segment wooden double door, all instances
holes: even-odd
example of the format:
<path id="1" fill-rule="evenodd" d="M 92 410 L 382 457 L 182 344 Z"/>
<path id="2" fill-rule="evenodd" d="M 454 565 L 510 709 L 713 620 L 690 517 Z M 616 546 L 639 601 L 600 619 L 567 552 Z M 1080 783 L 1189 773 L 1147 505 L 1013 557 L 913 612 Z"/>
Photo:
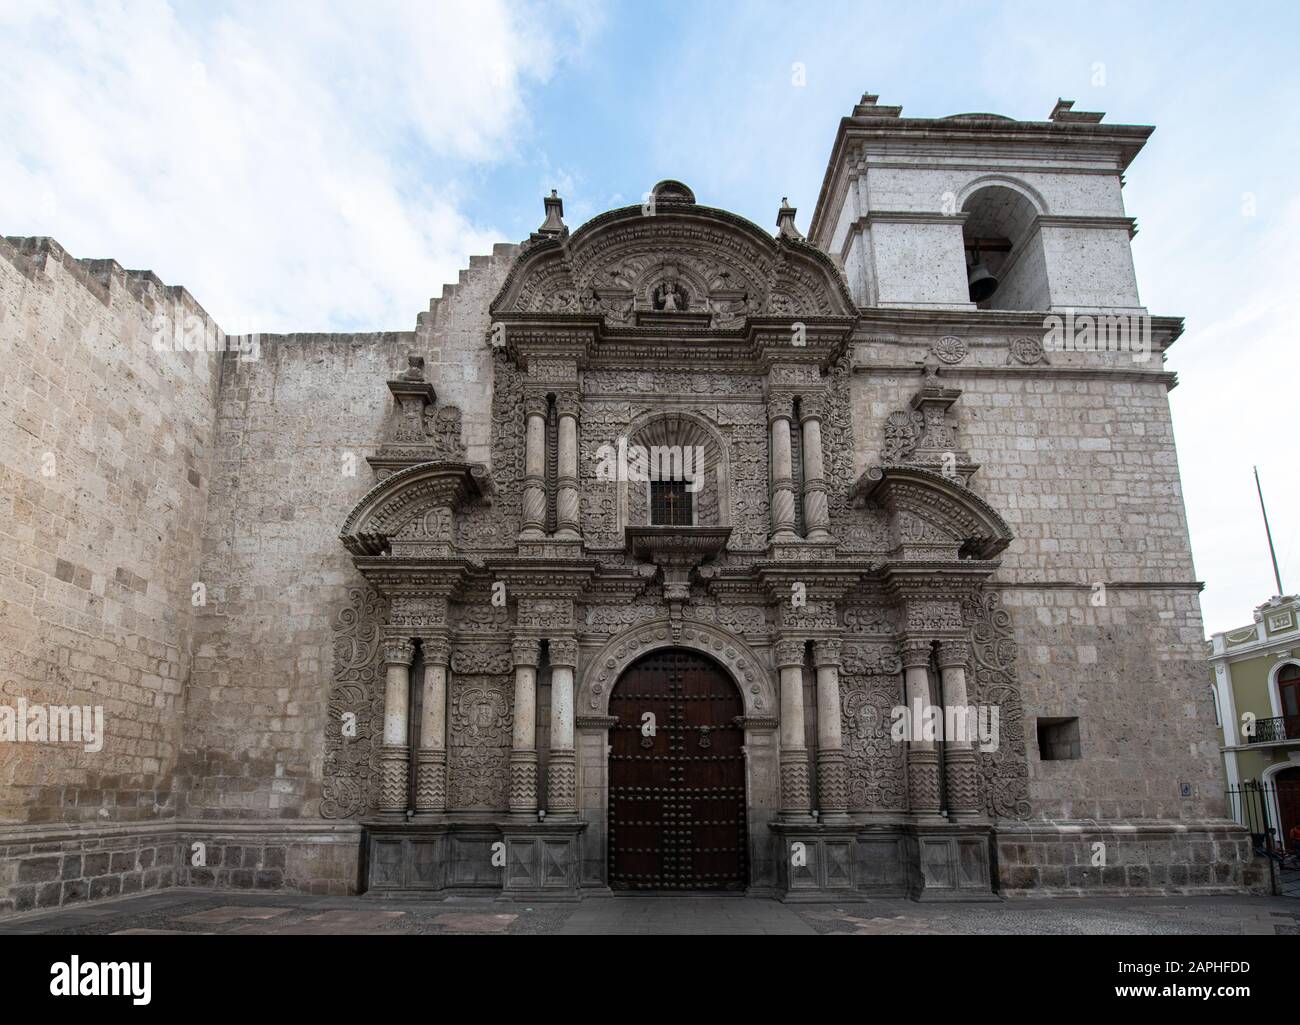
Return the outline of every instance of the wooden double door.
<path id="1" fill-rule="evenodd" d="M 722 669 L 706 657 L 688 650 L 667 649 L 642 657 L 622 674 L 610 698 L 609 713 L 619 720 L 610 730 L 608 871 L 611 888 L 625 890 L 743 890 L 747 880 L 746 799 L 742 696 Z"/>

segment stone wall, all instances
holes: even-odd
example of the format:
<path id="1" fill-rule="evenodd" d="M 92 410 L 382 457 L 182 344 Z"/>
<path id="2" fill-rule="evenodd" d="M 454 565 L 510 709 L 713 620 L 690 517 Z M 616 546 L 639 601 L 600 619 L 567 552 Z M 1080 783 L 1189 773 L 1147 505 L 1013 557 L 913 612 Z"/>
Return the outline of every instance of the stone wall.
<path id="1" fill-rule="evenodd" d="M 172 329 L 190 318 L 210 324 L 202 309 L 181 288 L 168 288 L 149 272 L 127 271 L 112 261 L 75 260 L 49 238 L 0 240 L 0 496 L 0 704 L 102 706 L 105 737 L 97 753 L 78 743 L 15 743 L 0 745 L 0 822 L 123 822 L 174 816 L 173 774 L 181 742 L 183 692 L 189 677 L 194 614 L 191 598 L 208 498 L 214 415 L 219 382 L 219 353 L 174 350 Z M 156 316 L 165 330 L 163 352 L 152 344 Z"/>
<path id="2" fill-rule="evenodd" d="M 486 461 L 491 420 L 491 369 L 487 309 L 507 271 L 515 247 L 502 245 L 492 257 L 475 257 L 457 285 L 448 285 L 411 333 L 262 336 L 260 361 L 228 362 L 217 422 L 212 505 L 203 542 L 202 573 L 209 599 L 199 619 L 194 673 L 186 710 L 186 743 L 178 780 L 188 815 L 199 818 L 297 819 L 318 817 L 336 618 L 349 606 L 351 589 L 364 586 L 338 536 L 351 507 L 376 481 L 365 457 L 378 449 L 393 400 L 383 383 L 405 370 L 408 353 L 424 355 L 440 406 L 460 406 L 468 458 Z"/>

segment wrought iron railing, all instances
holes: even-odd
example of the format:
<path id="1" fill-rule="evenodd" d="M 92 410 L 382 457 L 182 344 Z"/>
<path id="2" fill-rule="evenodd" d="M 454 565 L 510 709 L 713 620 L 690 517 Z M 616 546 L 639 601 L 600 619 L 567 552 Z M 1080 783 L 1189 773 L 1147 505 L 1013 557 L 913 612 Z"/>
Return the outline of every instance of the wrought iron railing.
<path id="1" fill-rule="evenodd" d="M 1249 743 L 1256 743 L 1275 742 L 1289 740 L 1300 740 L 1300 716 L 1282 716 L 1255 720 L 1253 733 L 1249 737 Z"/>

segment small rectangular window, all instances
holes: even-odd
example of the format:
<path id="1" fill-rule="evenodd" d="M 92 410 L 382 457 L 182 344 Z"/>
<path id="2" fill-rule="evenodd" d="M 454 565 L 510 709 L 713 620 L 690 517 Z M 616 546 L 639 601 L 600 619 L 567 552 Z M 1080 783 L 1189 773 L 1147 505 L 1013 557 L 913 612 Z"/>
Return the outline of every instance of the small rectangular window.
<path id="1" fill-rule="evenodd" d="M 687 481 L 662 480 L 650 482 L 651 500 L 651 525 L 673 526 L 692 525 L 692 495 L 687 489 Z"/>
<path id="2" fill-rule="evenodd" d="M 1037 721 L 1037 735 L 1040 760 L 1075 760 L 1081 758 L 1079 722 L 1078 717 L 1039 717 Z"/>

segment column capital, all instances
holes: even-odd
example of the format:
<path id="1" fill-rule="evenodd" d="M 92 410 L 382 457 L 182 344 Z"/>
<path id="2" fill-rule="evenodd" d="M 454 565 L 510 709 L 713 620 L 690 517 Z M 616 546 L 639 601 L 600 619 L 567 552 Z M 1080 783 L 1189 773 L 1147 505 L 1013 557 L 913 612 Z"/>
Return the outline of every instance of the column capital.
<path id="1" fill-rule="evenodd" d="M 821 638 L 813 641 L 813 660 L 816 667 L 830 666 L 839 667 L 841 663 L 842 640 L 835 638 Z"/>
<path id="2" fill-rule="evenodd" d="M 945 669 L 954 667 L 965 668 L 969 663 L 971 651 L 970 643 L 963 639 L 945 639 L 938 644 L 937 661 L 940 668 Z"/>
<path id="3" fill-rule="evenodd" d="M 414 661 L 414 646 L 410 638 L 400 637 L 385 637 L 382 642 L 383 656 L 383 664 L 388 665 L 400 665 L 409 667 Z"/>
<path id="4" fill-rule="evenodd" d="M 932 641 L 928 638 L 905 638 L 898 645 L 899 657 L 905 669 L 928 667 L 929 663 Z"/>
<path id="5" fill-rule="evenodd" d="M 793 421 L 793 396 L 782 394 L 773 394 L 767 399 L 766 412 L 769 425 L 779 420 Z"/>
<path id="6" fill-rule="evenodd" d="M 512 641 L 512 656 L 514 667 L 536 667 L 539 662 L 539 653 L 540 643 L 537 638 L 517 637 Z"/>
<path id="7" fill-rule="evenodd" d="M 581 401 L 579 393 L 573 390 L 557 392 L 555 401 L 558 415 L 562 417 L 571 417 L 575 419 L 579 417 L 581 406 Z"/>
<path id="8" fill-rule="evenodd" d="M 421 643 L 421 652 L 423 660 L 426 664 L 450 665 L 450 638 L 445 632 L 431 633 L 416 633 Z"/>
<path id="9" fill-rule="evenodd" d="M 784 638 L 775 642 L 773 649 L 774 660 L 778 669 L 792 666 L 802 666 L 804 659 L 805 640 L 796 638 Z"/>
<path id="10" fill-rule="evenodd" d="M 539 393 L 529 393 L 524 396 L 523 403 L 526 417 L 536 416 L 545 418 L 548 411 L 548 404 L 545 394 Z"/>
<path id="11" fill-rule="evenodd" d="M 551 666 L 567 667 L 576 669 L 578 649 L 577 640 L 571 637 L 548 638 L 548 647 Z"/>
<path id="12" fill-rule="evenodd" d="M 810 420 L 821 421 L 824 417 L 824 404 L 822 396 L 818 394 L 807 394 L 801 397 L 800 406 L 800 424 L 805 423 Z"/>

